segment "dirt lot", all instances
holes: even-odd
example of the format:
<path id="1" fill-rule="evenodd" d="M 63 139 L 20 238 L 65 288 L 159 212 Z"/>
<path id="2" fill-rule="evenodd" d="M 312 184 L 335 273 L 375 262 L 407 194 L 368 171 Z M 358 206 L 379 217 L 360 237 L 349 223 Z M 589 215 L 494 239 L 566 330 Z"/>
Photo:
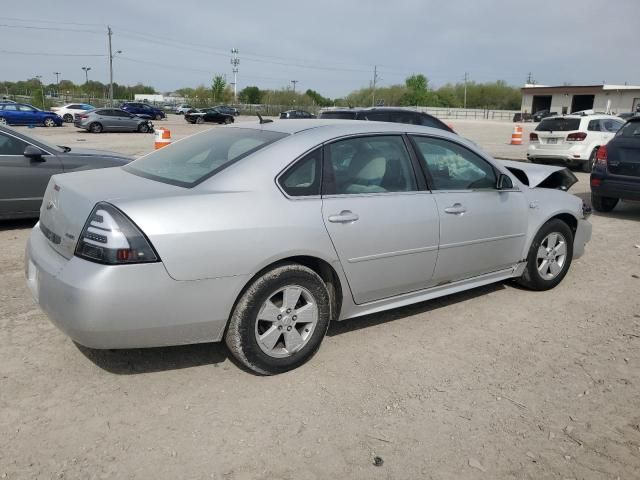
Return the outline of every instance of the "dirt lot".
<path id="1" fill-rule="evenodd" d="M 0 451 L 0 478 L 145 478 L 224 479 L 498 479 L 640 479 L 640 204 L 624 203 L 611 214 L 592 216 L 594 235 L 585 256 L 574 263 L 564 282 L 551 292 L 533 293 L 505 283 L 332 326 L 318 354 L 306 366 L 282 376 L 263 378 L 244 372 L 229 359 L 224 346 L 219 344 L 129 351 L 93 351 L 79 347 L 54 328 L 33 302 L 23 280 L 22 255 L 31 222 L 0 223 Z M 36 133 L 72 147 L 77 144 L 138 154 L 151 150 L 154 136 L 130 134 L 89 135 L 68 127 L 61 129 L 37 129 Z M 525 147 L 507 147 L 512 124 L 457 121 L 452 126 L 497 156 L 521 157 Z M 201 128 L 168 120 L 175 138 Z M 580 183 L 571 190 L 586 199 L 589 177 L 579 172 Z M 380 456 L 385 464 L 374 467 L 374 456 Z"/>

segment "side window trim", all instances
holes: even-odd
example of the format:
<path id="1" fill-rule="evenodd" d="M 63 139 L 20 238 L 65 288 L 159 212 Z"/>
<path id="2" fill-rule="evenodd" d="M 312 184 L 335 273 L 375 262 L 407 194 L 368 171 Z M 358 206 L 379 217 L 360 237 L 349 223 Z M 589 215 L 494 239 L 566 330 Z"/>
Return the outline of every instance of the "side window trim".
<path id="1" fill-rule="evenodd" d="M 450 138 L 440 137 L 435 135 L 417 134 L 413 133 L 408 135 L 415 153 L 419 160 L 419 164 L 427 181 L 429 189 L 433 192 L 466 192 L 485 191 L 492 190 L 489 188 L 467 189 L 434 189 L 434 180 L 427 166 L 427 163 L 422 154 L 417 144 L 415 139 L 419 137 L 449 142 L 479 158 L 485 162 L 492 170 L 497 179 L 501 173 L 493 164 L 480 155 L 474 152 L 464 145 Z"/>

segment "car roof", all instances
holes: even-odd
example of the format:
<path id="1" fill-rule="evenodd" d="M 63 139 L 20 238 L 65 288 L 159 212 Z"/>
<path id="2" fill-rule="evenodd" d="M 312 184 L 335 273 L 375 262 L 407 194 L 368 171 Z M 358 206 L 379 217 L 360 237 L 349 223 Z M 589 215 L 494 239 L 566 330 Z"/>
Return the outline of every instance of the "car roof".
<path id="1" fill-rule="evenodd" d="M 579 114 L 569 114 L 567 115 L 556 115 L 543 119 L 542 121 L 553 119 L 563 118 L 568 119 L 619 119 L 618 115 L 598 114 L 587 114 L 583 115 Z"/>
<path id="2" fill-rule="evenodd" d="M 340 112 L 369 112 L 373 111 L 392 112 L 404 112 L 423 113 L 427 112 L 421 112 L 413 109 L 401 107 L 386 107 L 378 106 L 376 107 L 354 107 L 350 108 L 346 107 L 342 107 L 328 110 L 325 110 L 321 113 Z"/>

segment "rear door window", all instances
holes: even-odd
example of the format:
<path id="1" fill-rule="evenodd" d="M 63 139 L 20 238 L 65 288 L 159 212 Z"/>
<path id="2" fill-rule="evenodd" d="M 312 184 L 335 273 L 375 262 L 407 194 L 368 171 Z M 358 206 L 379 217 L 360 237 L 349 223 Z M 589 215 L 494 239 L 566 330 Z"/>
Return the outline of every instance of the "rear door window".
<path id="1" fill-rule="evenodd" d="M 401 136 L 383 136 L 361 137 L 337 141 L 326 146 L 325 155 L 329 157 L 325 161 L 327 174 L 326 193 L 341 195 L 417 191 L 417 185 L 410 157 Z"/>
<path id="2" fill-rule="evenodd" d="M 588 124 L 588 131 L 601 131 L 600 125 L 600 121 L 598 120 L 590 120 Z"/>
<path id="3" fill-rule="evenodd" d="M 600 120 L 602 131 L 613 133 L 616 133 L 625 123 L 621 121 L 616 119 L 603 119 Z"/>
<path id="4" fill-rule="evenodd" d="M 547 118 L 542 120 L 535 130 L 538 131 L 570 131 L 579 130 L 581 119 L 579 118 L 570 118 L 559 117 L 555 118 Z"/>

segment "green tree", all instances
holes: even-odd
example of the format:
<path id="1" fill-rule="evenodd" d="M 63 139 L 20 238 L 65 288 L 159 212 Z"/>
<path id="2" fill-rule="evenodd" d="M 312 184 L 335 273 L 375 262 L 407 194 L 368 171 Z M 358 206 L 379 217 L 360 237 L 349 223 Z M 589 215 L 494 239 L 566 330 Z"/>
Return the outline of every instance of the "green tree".
<path id="1" fill-rule="evenodd" d="M 407 89 L 407 92 L 403 100 L 403 105 L 416 105 L 423 106 L 427 105 L 429 99 L 428 82 L 426 76 L 419 74 L 413 74 L 405 80 L 405 85 Z"/>
<path id="2" fill-rule="evenodd" d="M 215 103 L 220 102 L 224 100 L 224 96 L 227 84 L 225 79 L 223 75 L 217 74 L 219 75 L 214 76 L 211 88 L 213 101 Z"/>
<path id="3" fill-rule="evenodd" d="M 263 92 L 256 86 L 248 86 L 243 89 L 239 92 L 238 97 L 241 103 L 250 104 L 259 104 L 262 102 Z"/>
<path id="4" fill-rule="evenodd" d="M 324 97 L 320 94 L 314 90 L 308 89 L 304 94 L 311 99 L 317 106 L 324 107 L 331 106 L 333 103 L 331 99 Z"/>

